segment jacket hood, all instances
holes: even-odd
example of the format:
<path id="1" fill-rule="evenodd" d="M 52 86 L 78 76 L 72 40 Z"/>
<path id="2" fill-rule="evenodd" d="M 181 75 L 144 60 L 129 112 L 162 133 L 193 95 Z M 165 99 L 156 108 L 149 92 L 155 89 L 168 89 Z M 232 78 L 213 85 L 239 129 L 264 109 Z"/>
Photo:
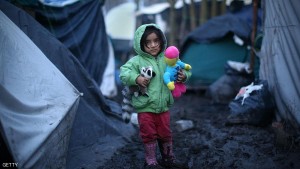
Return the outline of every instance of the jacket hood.
<path id="1" fill-rule="evenodd" d="M 138 27 L 138 28 L 135 33 L 134 36 L 134 49 L 138 55 L 152 57 L 150 54 L 146 53 L 143 51 L 142 51 L 141 47 L 141 43 L 140 43 L 142 38 L 142 34 L 143 35 L 145 31 L 148 26 L 153 26 L 160 30 L 163 40 L 163 45 L 162 47 L 163 49 L 161 53 L 158 54 L 161 55 L 166 48 L 167 44 L 167 41 L 165 36 L 161 29 L 157 26 L 159 25 L 153 24 L 145 24 Z"/>

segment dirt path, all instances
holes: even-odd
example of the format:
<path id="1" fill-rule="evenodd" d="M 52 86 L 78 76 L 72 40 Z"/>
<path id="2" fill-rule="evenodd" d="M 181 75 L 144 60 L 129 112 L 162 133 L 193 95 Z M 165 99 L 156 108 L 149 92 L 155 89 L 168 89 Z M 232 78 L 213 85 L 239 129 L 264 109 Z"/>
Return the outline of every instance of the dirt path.
<path id="1" fill-rule="evenodd" d="M 227 105 L 212 105 L 209 100 L 204 97 L 200 94 L 196 94 L 188 93 L 178 100 L 172 108 L 171 125 L 173 131 L 174 143 L 174 151 L 177 159 L 188 164 L 191 169 L 216 168 L 237 168 L 246 169 L 251 168 L 270 169 L 276 168 L 280 169 L 293 168 L 300 168 L 300 146 L 294 143 L 289 144 L 285 147 L 279 147 L 276 143 L 276 137 L 271 126 L 262 128 L 246 125 L 242 125 L 226 126 L 225 124 L 229 111 Z M 144 158 L 143 146 L 138 135 L 132 138 L 132 142 L 116 152 L 114 156 L 103 166 L 98 169 L 138 169 L 143 168 Z M 177 131 L 175 127 L 175 122 L 180 119 L 193 120 L 195 128 L 181 132 Z"/>

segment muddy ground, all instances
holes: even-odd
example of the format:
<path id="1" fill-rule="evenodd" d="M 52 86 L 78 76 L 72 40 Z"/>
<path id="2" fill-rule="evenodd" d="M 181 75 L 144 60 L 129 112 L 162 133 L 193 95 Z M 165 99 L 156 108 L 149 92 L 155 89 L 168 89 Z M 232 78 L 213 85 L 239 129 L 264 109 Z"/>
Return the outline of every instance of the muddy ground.
<path id="1" fill-rule="evenodd" d="M 171 110 L 171 127 L 173 132 L 174 146 L 174 152 L 178 160 L 186 163 L 191 169 L 216 168 L 225 168 L 252 169 L 256 168 L 263 169 L 283 169 L 300 168 L 300 152 L 299 143 L 294 138 L 288 137 L 283 137 L 287 135 L 274 127 L 271 124 L 265 127 L 258 127 L 247 125 L 226 125 L 226 118 L 229 114 L 229 110 L 227 105 L 220 105 L 212 104 L 210 100 L 204 96 L 203 92 L 193 93 L 195 92 L 187 92 L 184 96 L 177 100 Z M 138 169 L 143 168 L 144 160 L 144 155 L 143 146 L 137 133 L 130 143 L 116 152 L 111 159 L 106 162 L 104 166 L 99 167 L 99 169 Z M 186 131 L 179 132 L 175 126 L 175 122 L 180 119 L 191 120 L 194 122 L 194 128 Z"/>

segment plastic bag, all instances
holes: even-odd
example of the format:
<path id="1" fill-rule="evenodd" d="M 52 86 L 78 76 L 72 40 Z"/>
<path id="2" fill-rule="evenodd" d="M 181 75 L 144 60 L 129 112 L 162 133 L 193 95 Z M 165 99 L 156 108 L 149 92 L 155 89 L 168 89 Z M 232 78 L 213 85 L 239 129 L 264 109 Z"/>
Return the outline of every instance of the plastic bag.
<path id="1" fill-rule="evenodd" d="M 238 71 L 237 68 L 233 68 L 231 62 L 233 61 L 228 61 L 226 65 L 225 66 L 225 74 L 212 84 L 209 87 L 206 93 L 207 97 L 211 98 L 213 103 L 224 104 L 228 104 L 235 96 L 241 87 L 248 84 L 254 80 L 254 76 L 253 73 L 249 73 L 245 70 L 241 68 Z M 241 62 L 240 65 L 242 64 Z"/>
<path id="2" fill-rule="evenodd" d="M 242 87 L 239 93 L 234 100 L 229 103 L 230 114 L 227 118 L 227 124 L 248 124 L 258 126 L 265 126 L 269 124 L 272 120 L 274 112 L 275 105 L 271 95 L 268 89 L 268 83 L 264 80 L 260 80 L 262 81 L 257 81 L 252 84 L 248 85 L 249 86 Z M 250 90 L 247 92 L 242 90 Z M 246 98 L 245 95 L 249 95 Z M 249 89 L 244 89 L 247 88 Z"/>

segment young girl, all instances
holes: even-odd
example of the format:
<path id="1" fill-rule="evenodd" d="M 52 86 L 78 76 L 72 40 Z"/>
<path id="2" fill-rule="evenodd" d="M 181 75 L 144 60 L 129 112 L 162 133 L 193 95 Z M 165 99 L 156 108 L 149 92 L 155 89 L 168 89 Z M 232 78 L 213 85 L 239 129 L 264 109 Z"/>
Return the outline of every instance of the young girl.
<path id="1" fill-rule="evenodd" d="M 132 58 L 120 68 L 120 78 L 123 84 L 127 86 L 138 86 L 147 87 L 148 95 L 132 96 L 132 105 L 138 113 L 138 120 L 140 129 L 139 133 L 145 148 L 145 168 L 162 168 L 162 166 L 169 168 L 178 168 L 182 169 L 186 167 L 176 161 L 173 151 L 172 144 L 172 138 L 170 126 L 170 114 L 169 109 L 174 101 L 170 91 L 163 81 L 163 75 L 166 68 L 166 64 L 164 60 L 164 51 L 167 45 L 165 36 L 156 24 L 146 24 L 141 26 L 136 30 L 134 40 L 134 48 L 137 54 L 136 56 Z M 157 75 L 150 80 L 140 75 L 140 68 L 150 66 Z M 191 76 L 191 72 L 182 70 L 177 73 L 177 81 L 184 82 Z M 163 159 L 159 165 L 156 158 L 156 148 L 157 142 Z"/>

